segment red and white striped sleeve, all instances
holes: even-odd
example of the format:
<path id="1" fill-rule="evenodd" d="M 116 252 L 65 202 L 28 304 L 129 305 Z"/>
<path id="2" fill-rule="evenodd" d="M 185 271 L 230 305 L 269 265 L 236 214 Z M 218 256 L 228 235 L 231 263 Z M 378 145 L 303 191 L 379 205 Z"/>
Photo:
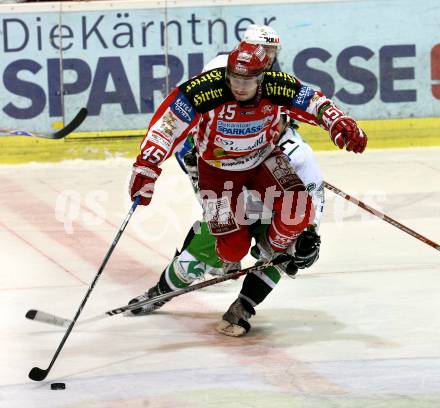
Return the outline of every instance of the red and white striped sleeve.
<path id="1" fill-rule="evenodd" d="M 144 161 L 151 165 L 157 166 L 167 159 L 186 138 L 191 130 L 197 123 L 200 115 L 185 95 L 176 87 L 161 104 L 153 116 L 146 134 L 141 144 L 141 152 L 137 159 Z"/>

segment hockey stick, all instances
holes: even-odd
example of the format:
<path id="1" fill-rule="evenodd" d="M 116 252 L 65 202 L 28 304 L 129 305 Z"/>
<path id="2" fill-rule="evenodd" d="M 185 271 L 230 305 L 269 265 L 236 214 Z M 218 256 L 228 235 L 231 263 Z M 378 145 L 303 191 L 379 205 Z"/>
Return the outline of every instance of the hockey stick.
<path id="1" fill-rule="evenodd" d="M 440 251 L 440 245 L 425 237 L 388 216 L 353 197 L 345 193 L 336 187 L 332 185 L 327 182 L 324 182 L 325 187 L 333 192 L 338 195 L 355 204 L 366 211 L 378 217 L 392 225 L 397 228 L 403 231 L 439 251 Z"/>
<path id="2" fill-rule="evenodd" d="M 154 298 L 132 305 L 128 305 L 108 311 L 104 313 L 80 322 L 79 324 L 85 324 L 100 320 L 106 317 L 122 313 L 126 311 L 136 309 L 142 306 L 173 298 L 182 294 L 193 291 L 231 279 L 235 279 L 246 273 L 252 272 L 263 269 L 276 263 L 267 263 L 262 265 L 252 267 L 193 285 L 186 288 L 164 294 Z M 440 250 L 440 246 L 434 242 L 403 225 L 393 219 L 353 197 L 345 193 L 336 187 L 324 181 L 325 187 L 338 195 L 355 204 L 374 215 L 438 250 Z M 68 326 L 71 322 L 71 320 L 41 311 L 32 309 L 25 314 L 27 319 L 64 327 Z"/>
<path id="3" fill-rule="evenodd" d="M 208 280 L 174 291 L 170 292 L 133 304 L 127 305 L 107 311 L 101 314 L 88 319 L 86 319 L 79 323 L 82 325 L 97 321 L 107 317 L 123 313 L 129 310 L 137 309 L 141 307 L 161 301 L 168 300 L 181 295 L 223 282 L 232 279 L 236 279 L 246 274 L 263 270 L 270 266 L 273 266 L 287 261 L 292 258 L 286 255 L 282 255 L 274 260 L 259 265 L 255 265 L 248 268 L 229 273 L 225 275 Z M 38 321 L 58 326 L 64 327 L 72 323 L 72 321 L 52 314 L 32 309 L 26 313 L 26 318 L 31 320 Z"/>
<path id="4" fill-rule="evenodd" d="M 102 273 L 123 232 L 125 229 L 140 200 L 140 196 L 135 198 L 135 199 L 119 230 L 110 247 L 99 269 L 78 309 L 73 319 L 70 323 L 47 369 L 44 370 L 38 367 L 33 367 L 29 373 L 29 378 L 35 381 L 39 381 L 44 380 L 50 371 L 63 347 L 79 316 L 84 306 L 98 279 Z"/>
<path id="5" fill-rule="evenodd" d="M 68 327 L 71 322 L 71 320 L 47 313 L 43 311 L 34 309 L 29 309 L 25 316 L 27 319 L 56 326 L 64 327 Z M 83 322 L 79 321 L 78 325 L 82 325 Z"/>
<path id="6" fill-rule="evenodd" d="M 24 130 L 8 128 L 0 128 L 0 136 L 26 136 L 42 138 L 51 139 L 59 139 L 63 138 L 72 132 L 82 124 L 88 114 L 88 110 L 85 108 L 81 108 L 74 118 L 66 126 L 59 130 L 55 132 L 43 133 L 45 132 L 33 132 Z"/>

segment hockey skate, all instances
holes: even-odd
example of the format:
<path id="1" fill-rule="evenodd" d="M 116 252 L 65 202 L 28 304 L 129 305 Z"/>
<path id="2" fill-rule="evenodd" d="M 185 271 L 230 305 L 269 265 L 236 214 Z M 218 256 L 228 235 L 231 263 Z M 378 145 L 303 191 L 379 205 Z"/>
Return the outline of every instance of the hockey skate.
<path id="1" fill-rule="evenodd" d="M 255 313 L 254 308 L 245 299 L 237 298 L 231 305 L 228 310 L 223 316 L 221 321 L 216 328 L 217 331 L 222 334 L 227 336 L 238 337 L 245 335 L 249 331 L 251 327 L 250 323 L 248 321 Z"/>
<path id="2" fill-rule="evenodd" d="M 172 291 L 168 286 L 168 291 L 167 288 L 163 288 L 162 282 L 158 282 L 158 283 L 143 294 L 134 298 L 130 300 L 128 304 L 130 305 L 135 303 L 144 301 L 163 294 Z M 131 315 L 130 314 L 138 316 L 141 315 L 148 315 L 162 307 L 166 303 L 171 299 L 168 299 L 151 304 L 145 305 L 139 308 L 127 311 L 127 314 Z"/>

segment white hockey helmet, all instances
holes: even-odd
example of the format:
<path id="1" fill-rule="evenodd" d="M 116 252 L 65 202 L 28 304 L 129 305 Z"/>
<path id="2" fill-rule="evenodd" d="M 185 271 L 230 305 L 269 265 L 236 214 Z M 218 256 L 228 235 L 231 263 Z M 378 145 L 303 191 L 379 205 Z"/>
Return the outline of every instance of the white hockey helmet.
<path id="1" fill-rule="evenodd" d="M 244 34 L 243 41 L 252 44 L 257 44 L 269 46 L 275 46 L 279 52 L 281 45 L 280 38 L 276 31 L 272 28 L 266 25 L 250 24 Z"/>

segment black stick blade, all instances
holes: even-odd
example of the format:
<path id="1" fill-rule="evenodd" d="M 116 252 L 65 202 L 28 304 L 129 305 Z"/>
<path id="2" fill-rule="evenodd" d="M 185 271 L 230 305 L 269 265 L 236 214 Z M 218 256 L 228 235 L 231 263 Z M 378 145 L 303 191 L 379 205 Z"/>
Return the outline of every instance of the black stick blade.
<path id="1" fill-rule="evenodd" d="M 51 139 L 58 139 L 62 138 L 66 136 L 72 132 L 81 125 L 87 116 L 88 112 L 87 108 L 81 108 L 77 115 L 73 118 L 71 122 L 69 123 L 63 128 L 56 132 L 55 132 L 51 135 Z"/>
<path id="2" fill-rule="evenodd" d="M 34 320 L 36 315 L 37 315 L 37 310 L 31 309 L 32 310 L 28 310 L 25 316 L 27 319 Z"/>
<path id="3" fill-rule="evenodd" d="M 47 370 L 43 370 L 37 367 L 33 367 L 29 373 L 29 378 L 34 381 L 41 381 L 45 379 L 48 373 L 48 371 Z"/>

